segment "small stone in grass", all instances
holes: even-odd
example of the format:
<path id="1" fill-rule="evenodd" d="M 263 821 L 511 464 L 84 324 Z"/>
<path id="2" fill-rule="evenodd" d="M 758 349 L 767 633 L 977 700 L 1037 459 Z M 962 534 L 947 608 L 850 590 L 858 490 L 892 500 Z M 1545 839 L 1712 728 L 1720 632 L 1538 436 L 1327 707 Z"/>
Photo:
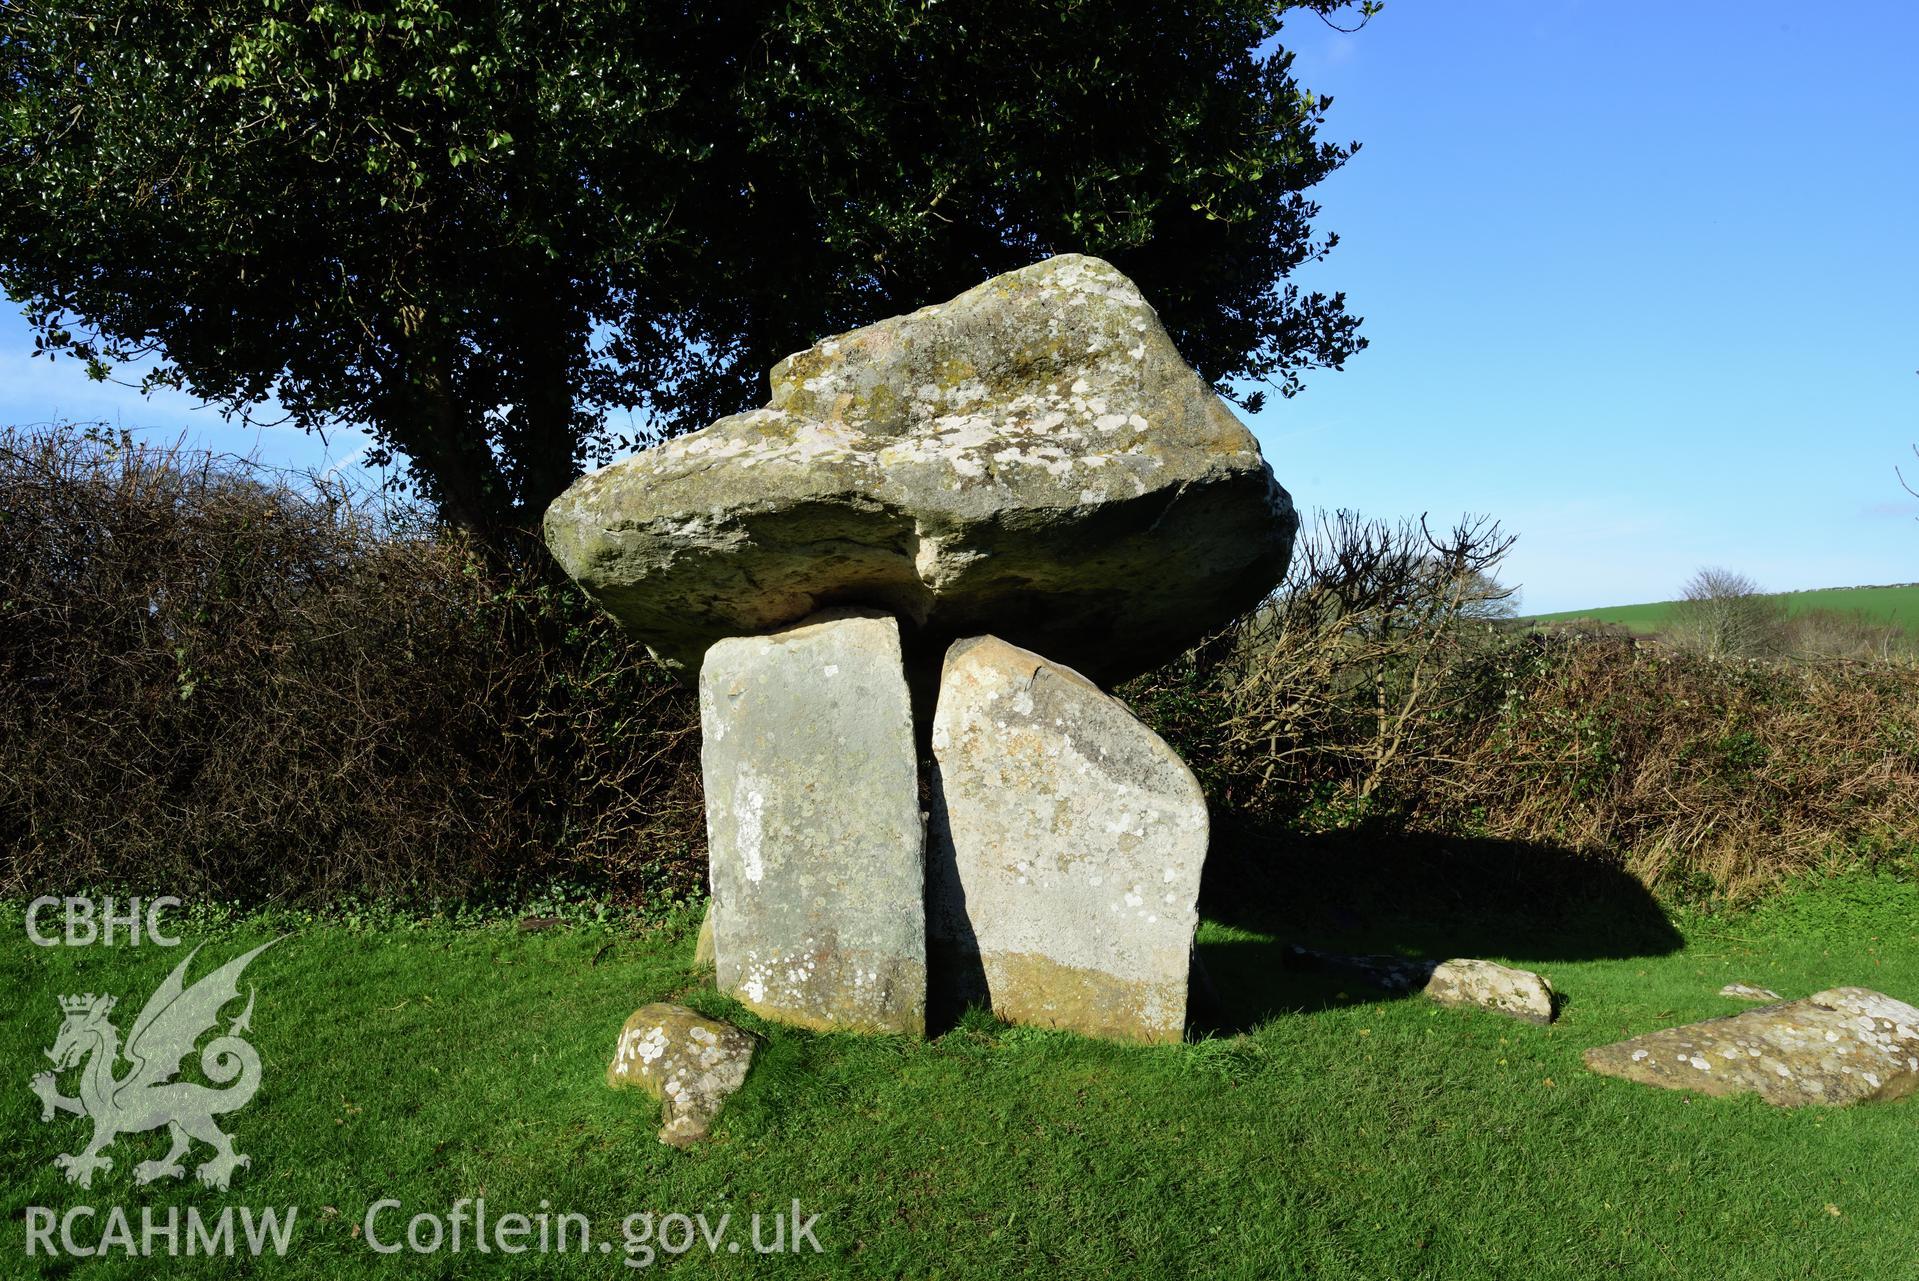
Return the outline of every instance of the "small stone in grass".
<path id="1" fill-rule="evenodd" d="M 683 1006 L 655 1003 L 640 1008 L 625 1022 L 605 1078 L 611 1087 L 635 1086 L 662 1102 L 660 1142 L 683 1148 L 708 1138 L 710 1124 L 727 1098 L 743 1084 L 759 1039 L 730 1023 L 706 1018 Z"/>

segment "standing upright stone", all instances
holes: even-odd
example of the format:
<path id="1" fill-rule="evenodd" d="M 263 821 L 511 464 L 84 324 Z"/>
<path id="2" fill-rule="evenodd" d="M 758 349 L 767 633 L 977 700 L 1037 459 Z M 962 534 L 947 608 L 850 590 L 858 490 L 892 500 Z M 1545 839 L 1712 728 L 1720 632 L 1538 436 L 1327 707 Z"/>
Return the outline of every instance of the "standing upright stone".
<path id="1" fill-rule="evenodd" d="M 760 1014 L 804 1027 L 923 1034 L 925 1018 L 924 843 L 911 715 L 897 622 L 886 614 L 848 610 L 823 613 L 771 635 L 723 639 L 708 649 L 698 681 L 718 985 Z"/>
<path id="2" fill-rule="evenodd" d="M 934 810 L 928 882 L 929 928 L 937 971 L 950 997 L 989 1000 L 994 1013 L 1007 1021 L 1145 1042 L 1177 1041 L 1183 1033 L 1196 904 L 1208 836 L 1207 811 L 1198 781 L 1168 745 L 1081 674 L 990 636 L 956 642 L 945 660 L 934 724 Z"/>

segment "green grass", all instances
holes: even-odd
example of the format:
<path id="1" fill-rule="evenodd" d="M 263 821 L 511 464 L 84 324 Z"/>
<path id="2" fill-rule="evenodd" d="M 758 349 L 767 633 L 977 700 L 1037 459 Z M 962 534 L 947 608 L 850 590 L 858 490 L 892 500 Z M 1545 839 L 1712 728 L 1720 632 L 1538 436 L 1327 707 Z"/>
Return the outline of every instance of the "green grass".
<path id="1" fill-rule="evenodd" d="M 1818 610 L 1861 615 L 1870 622 L 1895 623 L 1919 633 L 1919 583 L 1906 585 L 1824 589 L 1775 594 L 1770 597 L 1783 603 L 1790 614 Z M 1664 626 L 1677 601 L 1649 603 L 1581 609 L 1532 616 L 1528 621 L 1539 622 L 1576 620 L 1595 620 L 1618 624 L 1643 633 L 1655 632 Z"/>
<path id="2" fill-rule="evenodd" d="M 254 1161 L 225 1196 L 196 1188 L 134 1189 L 127 1171 L 165 1146 L 150 1135 L 121 1140 L 91 1193 L 67 1186 L 50 1163 L 87 1133 L 75 1117 L 42 1125 L 26 1084 L 61 1022 L 56 995 L 93 989 L 120 995 L 119 1027 L 182 954 L 159 948 L 37 949 L 25 941 L 17 908 L 0 915 L 0 975 L 15 995 L 0 1018 L 0 1046 L 16 1086 L 0 1122 L 9 1275 L 224 1278 L 232 1262 L 24 1259 L 26 1206 L 250 1206 L 300 1206 L 290 1251 L 246 1272 L 261 1277 L 629 1276 L 622 1256 L 373 1255 L 355 1233 L 370 1203 L 385 1196 L 442 1215 L 457 1198 L 485 1196 L 490 1212 L 578 1211 L 615 1242 L 624 1216 L 642 1211 L 747 1215 L 801 1204 L 817 1221 L 821 1256 L 690 1255 L 657 1261 L 682 1274 L 796 1272 L 822 1276 L 1173 1276 L 1409 1278 L 1919 1278 L 1919 1100 L 1835 1111 L 1778 1111 L 1752 1100 L 1696 1098 L 1589 1075 L 1579 1061 L 1586 1046 L 1741 1007 L 1714 994 L 1728 980 L 1756 981 L 1793 996 L 1852 982 L 1919 1000 L 1919 883 L 1857 876 L 1815 883 L 1746 916 L 1675 917 L 1672 931 L 1609 927 L 1602 903 L 1569 934 L 1511 932 L 1507 961 L 1543 968 L 1567 1000 L 1553 1028 L 1358 991 L 1278 966 L 1279 941 L 1259 930 L 1208 923 L 1201 937 L 1229 1024 L 1247 1033 L 1144 1049 L 998 1025 L 976 1013 L 931 1043 L 786 1031 L 749 1017 L 693 971 L 687 921 L 638 933 L 590 923 L 534 934 L 501 927 L 303 925 L 248 972 L 259 993 L 252 1038 L 267 1069 L 260 1095 L 228 1125 Z M 704 1149 L 681 1153 L 657 1144 L 651 1104 L 603 1086 L 601 1071 L 626 1014 L 653 999 L 679 999 L 737 1019 L 769 1037 L 760 1061 Z M 257 917 L 191 937 L 219 961 L 288 927 Z M 1374 947 L 1397 928 L 1377 919 L 1345 944 Z M 1444 920 L 1404 937 L 1445 941 Z"/>

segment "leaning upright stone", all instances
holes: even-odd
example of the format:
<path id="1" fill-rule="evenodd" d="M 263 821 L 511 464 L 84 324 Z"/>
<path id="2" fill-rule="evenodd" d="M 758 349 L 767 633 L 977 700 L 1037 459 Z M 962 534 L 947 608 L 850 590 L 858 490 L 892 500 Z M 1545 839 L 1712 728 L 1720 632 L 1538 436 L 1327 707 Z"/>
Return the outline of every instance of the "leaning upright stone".
<path id="1" fill-rule="evenodd" d="M 831 611 L 770 635 L 719 640 L 706 653 L 699 684 L 717 974 L 720 987 L 766 1017 L 806 1027 L 923 1034 L 925 1001 L 923 833 L 912 722 L 896 620 L 868 611 Z"/>
<path id="2" fill-rule="evenodd" d="M 1183 1033 L 1198 889 L 1208 838 L 1207 810 L 1198 782 L 1172 749 L 1115 700 L 1073 670 L 989 636 L 956 642 L 946 656 L 934 724 L 933 826 L 928 879 L 929 927 L 937 977 L 949 999 L 989 1001 L 994 1014 L 1008 1021 L 1144 1042 L 1178 1041 Z"/>

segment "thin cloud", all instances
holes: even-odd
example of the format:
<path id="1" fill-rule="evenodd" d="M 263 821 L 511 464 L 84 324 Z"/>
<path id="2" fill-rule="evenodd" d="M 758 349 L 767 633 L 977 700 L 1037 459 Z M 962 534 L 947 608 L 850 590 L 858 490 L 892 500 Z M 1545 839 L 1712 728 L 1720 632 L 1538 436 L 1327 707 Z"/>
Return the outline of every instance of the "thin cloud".
<path id="1" fill-rule="evenodd" d="M 1865 505 L 1860 510 L 1860 515 L 1872 518 L 1894 517 L 1898 518 L 1919 519 L 1919 500 L 1907 500 L 1880 502 Z"/>

